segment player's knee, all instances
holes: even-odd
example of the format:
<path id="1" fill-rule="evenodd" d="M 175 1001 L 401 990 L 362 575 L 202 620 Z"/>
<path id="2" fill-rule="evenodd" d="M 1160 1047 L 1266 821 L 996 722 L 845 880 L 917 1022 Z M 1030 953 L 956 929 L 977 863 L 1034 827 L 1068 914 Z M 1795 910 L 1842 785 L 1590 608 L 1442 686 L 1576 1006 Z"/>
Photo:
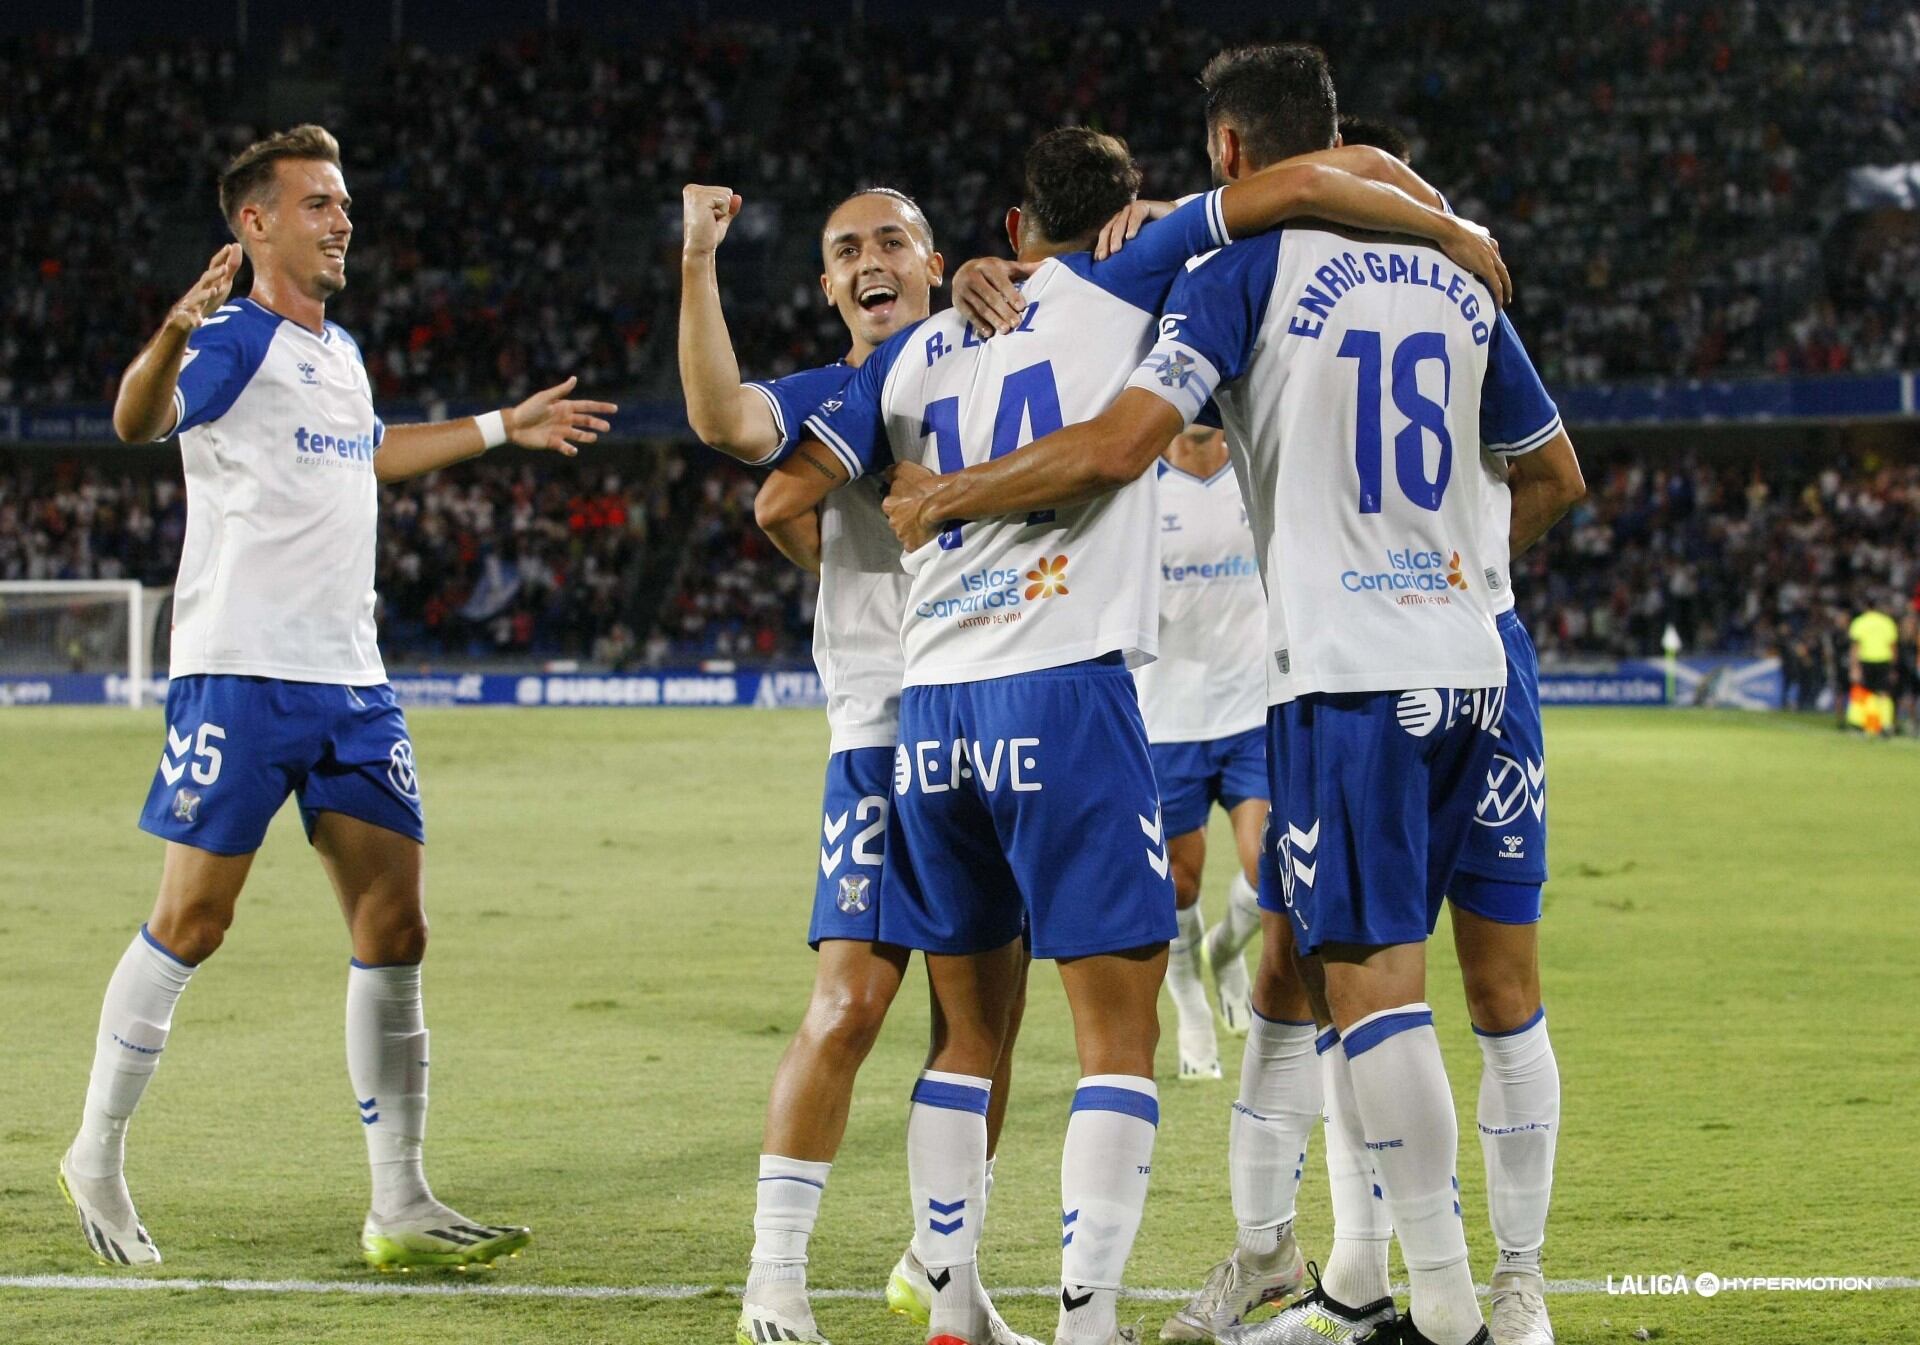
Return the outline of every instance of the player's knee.
<path id="1" fill-rule="evenodd" d="M 357 956 L 379 965 L 414 964 L 422 961 L 428 944 L 429 928 L 425 912 L 417 909 L 396 909 L 381 913 L 373 927 L 359 932 L 355 940 Z"/>
<path id="2" fill-rule="evenodd" d="M 162 913 L 157 912 L 148 922 L 148 931 L 170 955 L 190 965 L 196 965 L 212 955 L 221 945 L 233 918 L 232 909 L 220 906 L 195 906 Z"/>
<path id="3" fill-rule="evenodd" d="M 1305 1021 L 1313 1016 L 1313 1009 L 1306 988 L 1292 959 L 1285 956 L 1274 958 L 1263 956 L 1255 975 L 1253 990 L 1253 1002 L 1258 1011 L 1267 1018 L 1291 1022 Z"/>
<path id="4" fill-rule="evenodd" d="M 1172 877 L 1175 889 L 1177 907 L 1183 910 L 1192 906 L 1199 900 L 1201 883 L 1201 871 L 1199 867 L 1175 862 L 1172 867 Z"/>
<path id="5" fill-rule="evenodd" d="M 1465 992 L 1471 1021 L 1480 1031 L 1490 1033 L 1508 1032 L 1526 1025 L 1539 1008 L 1539 989 L 1526 978 L 1515 975 L 1502 975 L 1492 969 L 1468 973 L 1465 977 Z"/>
<path id="6" fill-rule="evenodd" d="M 871 986 L 850 985 L 837 987 L 816 997 L 808 1016 L 808 1029 L 824 1048 L 863 1059 L 877 1040 L 891 1003 L 892 995 Z"/>

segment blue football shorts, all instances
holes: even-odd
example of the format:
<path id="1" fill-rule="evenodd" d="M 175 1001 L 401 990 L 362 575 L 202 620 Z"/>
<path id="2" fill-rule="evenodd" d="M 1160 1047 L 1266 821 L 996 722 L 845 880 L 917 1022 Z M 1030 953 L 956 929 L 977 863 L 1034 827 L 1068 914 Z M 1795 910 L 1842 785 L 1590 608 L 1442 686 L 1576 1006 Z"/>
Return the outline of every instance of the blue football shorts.
<path id="1" fill-rule="evenodd" d="M 406 722 L 389 685 L 349 686 L 232 675 L 190 675 L 171 680 L 166 701 L 166 743 L 139 822 L 142 830 L 216 854 L 249 854 L 258 849 L 273 818 L 290 793 L 296 795 L 309 838 L 319 812 L 333 811 L 425 842 L 417 768 Z"/>
<path id="2" fill-rule="evenodd" d="M 896 752 L 880 921 L 882 941 L 934 953 L 961 955 L 991 950 L 1021 936 L 1025 921 L 1035 958 L 1067 959 L 1168 943 L 1177 931 L 1164 824 L 1134 683 L 1118 654 L 1066 666 L 970 683 L 905 687 L 901 702 L 901 742 Z"/>

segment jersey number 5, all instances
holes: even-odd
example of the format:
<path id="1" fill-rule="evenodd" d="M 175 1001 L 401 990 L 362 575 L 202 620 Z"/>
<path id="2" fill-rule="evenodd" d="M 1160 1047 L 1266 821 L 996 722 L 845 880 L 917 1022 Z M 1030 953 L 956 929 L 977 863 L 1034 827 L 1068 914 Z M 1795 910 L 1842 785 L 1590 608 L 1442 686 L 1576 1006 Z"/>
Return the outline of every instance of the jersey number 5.
<path id="1" fill-rule="evenodd" d="M 1394 436 L 1395 475 L 1406 498 L 1423 509 L 1437 512 L 1450 479 L 1453 447 L 1446 419 L 1446 407 L 1450 399 L 1450 363 L 1444 334 L 1430 331 L 1410 334 L 1394 349 L 1391 362 L 1391 395 L 1395 408 L 1408 422 Z M 1381 513 L 1383 481 L 1382 375 L 1383 371 L 1382 338 L 1378 331 L 1348 329 L 1336 356 L 1357 360 L 1357 387 L 1355 461 L 1359 479 L 1358 511 L 1363 514 Z M 1418 376 L 1421 363 L 1437 361 L 1441 372 L 1440 402 L 1433 401 L 1420 391 Z M 1432 432 L 1440 447 L 1434 478 L 1426 476 L 1425 433 Z"/>
<path id="2" fill-rule="evenodd" d="M 1055 377 L 1049 361 L 1042 361 L 1005 376 L 995 417 L 988 461 L 996 459 L 1061 428 L 1063 421 Z M 960 399 L 955 395 L 930 402 L 923 413 L 922 436 L 933 436 L 940 473 L 957 473 L 967 466 L 960 433 Z M 945 525 L 938 540 L 942 549 L 956 550 L 962 542 L 963 524 L 956 522 Z M 1029 514 L 1029 525 L 1052 523 L 1055 514 L 1050 510 Z M 1025 439 L 1020 438 L 1023 425 L 1030 431 Z"/>

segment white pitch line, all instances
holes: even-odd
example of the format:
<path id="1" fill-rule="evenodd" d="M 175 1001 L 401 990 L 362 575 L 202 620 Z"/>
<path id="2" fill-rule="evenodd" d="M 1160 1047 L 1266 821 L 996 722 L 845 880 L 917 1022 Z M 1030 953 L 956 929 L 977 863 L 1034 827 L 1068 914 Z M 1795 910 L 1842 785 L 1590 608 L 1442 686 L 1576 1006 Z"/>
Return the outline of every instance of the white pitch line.
<path id="1" fill-rule="evenodd" d="M 738 1297 L 741 1285 L 662 1284 L 621 1286 L 588 1285 L 489 1284 L 466 1280 L 451 1282 L 394 1280 L 238 1280 L 132 1277 L 101 1275 L 0 1275 L 0 1290 L 123 1291 L 191 1292 L 213 1290 L 235 1293 L 450 1297 L 470 1296 L 541 1299 L 684 1300 L 715 1294 Z M 1549 1280 L 1545 1287 L 1550 1295 L 1583 1295 L 1608 1293 L 1606 1280 Z M 1150 1288 L 1126 1290 L 1124 1298 L 1153 1301 L 1184 1301 L 1196 1291 L 1187 1289 Z M 815 1299 L 879 1300 L 885 1296 L 879 1290 L 853 1288 L 822 1288 L 811 1291 Z M 1865 1277 L 1869 1291 L 1920 1290 L 1920 1277 Z M 993 1287 L 996 1298 L 1053 1298 L 1058 1292 L 1058 1286 Z M 1726 1284 L 1722 1293 L 1762 1292 Z M 1405 1285 L 1395 1285 L 1396 1292 L 1405 1293 Z"/>

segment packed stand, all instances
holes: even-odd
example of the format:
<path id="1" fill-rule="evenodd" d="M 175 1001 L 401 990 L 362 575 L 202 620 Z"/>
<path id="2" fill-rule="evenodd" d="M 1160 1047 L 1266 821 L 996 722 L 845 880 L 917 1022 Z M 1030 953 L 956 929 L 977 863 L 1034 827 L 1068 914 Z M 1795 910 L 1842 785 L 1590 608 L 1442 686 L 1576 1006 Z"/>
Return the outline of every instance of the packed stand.
<path id="1" fill-rule="evenodd" d="M 383 488 L 377 576 L 382 650 L 392 668 L 571 659 L 606 669 L 723 652 L 774 656 L 805 649 L 810 606 L 801 604 L 799 576 L 787 566 L 775 574 L 759 534 L 743 537 L 730 510 L 740 492 L 719 486 L 723 472 L 689 474 L 686 451 L 641 454 L 616 467 L 600 464 L 479 464 Z M 0 580 L 136 579 L 153 587 L 173 584 L 185 533 L 186 498 L 176 464 L 131 471 L 84 468 L 68 458 L 49 469 L 0 468 Z M 654 615 L 684 566 L 688 578 L 659 626 Z M 772 616 L 749 589 L 781 594 Z"/>
<path id="2" fill-rule="evenodd" d="M 688 181 L 726 181 L 747 197 L 721 269 L 742 363 L 760 374 L 811 364 L 845 344 L 813 281 L 817 222 L 856 183 L 889 182 L 919 195 L 950 260 L 1003 249 L 999 223 L 1029 139 L 1059 122 L 1086 121 L 1127 136 L 1144 166 L 1149 193 L 1179 195 L 1206 182 L 1195 74 L 1223 41 L 1258 36 L 1315 39 L 1330 51 L 1347 110 L 1396 121 L 1414 135 L 1415 163 L 1466 212 L 1497 227 L 1522 289 L 1516 314 L 1551 384 L 1640 376 L 1848 370 L 1920 362 L 1913 242 L 1848 236 L 1850 266 L 1834 267 L 1829 206 L 1849 165 L 1920 160 L 1920 10 L 1868 0 L 1627 4 L 1576 0 L 1551 24 L 1515 0 L 1476 6 L 1363 8 L 1318 0 L 1275 24 L 1167 9 L 1151 20 L 933 17 L 909 36 L 883 23 L 728 24 L 535 37 L 462 55 L 395 47 L 378 70 L 347 70 L 326 44 L 288 42 L 276 68 L 334 82 L 333 122 L 357 199 L 352 282 L 332 310 L 359 338 L 381 398 L 514 397 L 562 369 L 607 392 L 671 396 L 679 186 Z M 217 167 L 260 128 L 238 120 L 244 90 L 277 71 L 239 70 L 233 52 L 201 48 L 83 56 L 68 37 L 0 47 L 0 186 L 37 208 L 8 215 L 0 401 L 108 401 L 119 367 L 221 235 L 210 202 Z"/>
<path id="3" fill-rule="evenodd" d="M 1920 465 L 1910 461 L 1800 462 L 1768 456 L 1727 459 L 1648 454 L 1609 455 L 1587 463 L 1588 494 L 1539 546 L 1515 564 L 1515 593 L 1545 664 L 1562 664 L 1590 657 L 1657 657 L 1670 626 L 1688 655 L 1780 656 L 1790 703 L 1809 709 L 1844 678 L 1847 622 L 1873 604 L 1903 622 L 1910 641 L 1920 610 Z"/>

